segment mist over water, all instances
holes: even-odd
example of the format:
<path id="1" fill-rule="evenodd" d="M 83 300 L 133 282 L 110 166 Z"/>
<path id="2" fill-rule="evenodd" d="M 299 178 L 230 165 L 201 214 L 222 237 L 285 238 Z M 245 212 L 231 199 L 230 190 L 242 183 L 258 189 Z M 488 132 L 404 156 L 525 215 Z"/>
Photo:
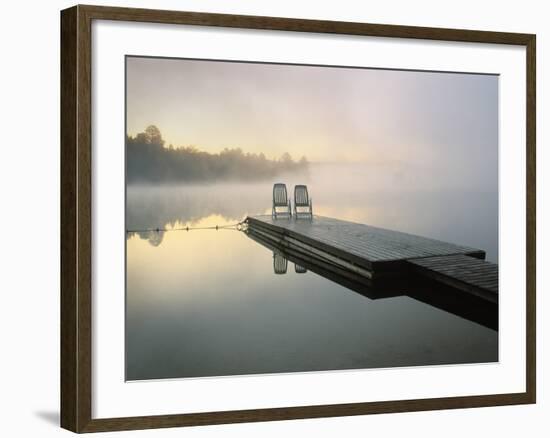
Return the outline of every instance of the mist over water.
<path id="1" fill-rule="evenodd" d="M 315 214 L 347 220 L 420 235 L 485 250 L 487 254 L 487 260 L 498 263 L 498 192 L 495 184 L 494 189 L 481 191 L 474 185 L 468 186 L 459 180 L 442 185 L 434 174 L 419 172 L 408 172 L 395 165 L 340 164 L 309 164 L 309 172 L 302 175 L 291 173 L 278 177 L 272 181 L 249 183 L 182 184 L 178 185 L 129 185 L 127 189 L 127 230 L 164 229 L 196 224 L 207 216 L 220 216 L 220 222 L 229 223 L 241 221 L 248 215 L 269 214 L 271 210 L 271 193 L 273 182 L 285 182 L 290 195 L 295 184 L 307 184 L 312 198 Z M 141 236 L 146 239 L 152 237 L 158 244 L 158 236 L 154 233 L 141 232 Z"/>

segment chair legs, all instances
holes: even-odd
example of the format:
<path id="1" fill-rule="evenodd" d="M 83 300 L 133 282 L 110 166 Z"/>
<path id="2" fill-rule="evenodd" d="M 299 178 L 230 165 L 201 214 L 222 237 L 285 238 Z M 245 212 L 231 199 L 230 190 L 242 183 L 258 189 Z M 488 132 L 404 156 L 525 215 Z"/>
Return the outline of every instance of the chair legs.
<path id="1" fill-rule="evenodd" d="M 310 203 L 308 207 L 307 206 L 307 211 L 299 212 L 297 209 L 296 205 L 294 205 L 294 217 L 297 219 L 302 218 L 311 219 L 313 218 L 312 205 L 310 200 Z"/>
<path id="2" fill-rule="evenodd" d="M 272 218 L 277 219 L 279 215 L 280 216 L 284 216 L 286 218 L 291 218 L 292 216 L 292 212 L 290 200 L 285 210 L 286 211 L 278 212 L 276 207 L 273 204 L 272 209 Z"/>

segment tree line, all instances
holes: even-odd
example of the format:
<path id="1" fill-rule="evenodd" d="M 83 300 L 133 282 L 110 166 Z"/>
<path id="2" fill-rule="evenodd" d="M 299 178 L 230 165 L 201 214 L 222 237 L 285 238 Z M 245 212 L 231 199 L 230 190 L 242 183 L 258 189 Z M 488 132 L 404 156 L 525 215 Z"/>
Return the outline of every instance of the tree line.
<path id="1" fill-rule="evenodd" d="M 274 160 L 266 158 L 264 154 L 246 153 L 239 148 L 226 149 L 216 154 L 201 151 L 192 146 L 176 148 L 171 145 L 166 147 L 159 129 L 152 124 L 143 132 L 139 133 L 134 137 L 126 135 L 126 150 L 127 182 L 132 183 L 138 182 L 149 183 L 204 182 L 227 181 L 253 181 L 270 179 L 282 173 L 302 171 L 307 170 L 308 160 L 304 157 L 295 162 L 289 153 L 285 153 L 278 159 Z"/>

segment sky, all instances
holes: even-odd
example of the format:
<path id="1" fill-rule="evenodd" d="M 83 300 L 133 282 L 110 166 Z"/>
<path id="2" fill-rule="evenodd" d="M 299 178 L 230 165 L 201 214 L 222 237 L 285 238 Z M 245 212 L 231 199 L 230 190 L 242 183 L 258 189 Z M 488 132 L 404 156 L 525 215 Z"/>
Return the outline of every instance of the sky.
<path id="1" fill-rule="evenodd" d="M 305 66 L 176 59 L 127 57 L 127 131 L 131 136 L 143 131 L 152 123 L 159 128 L 167 145 L 190 146 L 213 153 L 229 148 L 239 147 L 246 152 L 264 153 L 268 158 L 276 158 L 288 151 L 295 159 L 305 155 L 311 162 L 344 162 L 378 164 L 407 163 L 443 170 L 463 167 L 465 178 L 473 176 L 496 181 L 498 168 L 498 76 L 471 74 L 382 70 L 358 68 Z"/>

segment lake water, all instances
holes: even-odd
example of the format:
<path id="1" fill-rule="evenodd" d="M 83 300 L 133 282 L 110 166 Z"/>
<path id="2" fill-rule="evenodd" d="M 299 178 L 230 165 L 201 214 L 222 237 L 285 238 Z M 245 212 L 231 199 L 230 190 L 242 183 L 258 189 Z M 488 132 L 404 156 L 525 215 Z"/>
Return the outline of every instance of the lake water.
<path id="1" fill-rule="evenodd" d="M 493 362 L 498 360 L 498 331 L 489 324 L 474 322 L 453 311 L 441 310 L 428 299 L 412 298 L 407 290 L 398 296 L 373 300 L 312 272 L 297 273 L 290 261 L 285 275 L 274 274 L 273 253 L 241 232 L 233 230 L 180 231 L 127 233 L 126 380 L 334 370 L 343 369 Z M 429 189 L 438 185 L 403 181 L 400 177 L 377 173 L 361 166 L 312 165 L 310 174 L 299 179 L 292 175 L 281 177 L 288 187 L 304 182 L 309 186 L 315 214 L 338 218 L 416 234 L 483 249 L 489 261 L 498 262 L 498 191 L 480 191 L 473 187 L 444 187 Z M 136 230 L 227 225 L 240 221 L 247 215 L 270 213 L 272 180 L 250 184 L 231 183 L 200 186 L 128 186 L 127 191 L 127 229 Z M 431 285 L 426 295 L 437 294 Z"/>

